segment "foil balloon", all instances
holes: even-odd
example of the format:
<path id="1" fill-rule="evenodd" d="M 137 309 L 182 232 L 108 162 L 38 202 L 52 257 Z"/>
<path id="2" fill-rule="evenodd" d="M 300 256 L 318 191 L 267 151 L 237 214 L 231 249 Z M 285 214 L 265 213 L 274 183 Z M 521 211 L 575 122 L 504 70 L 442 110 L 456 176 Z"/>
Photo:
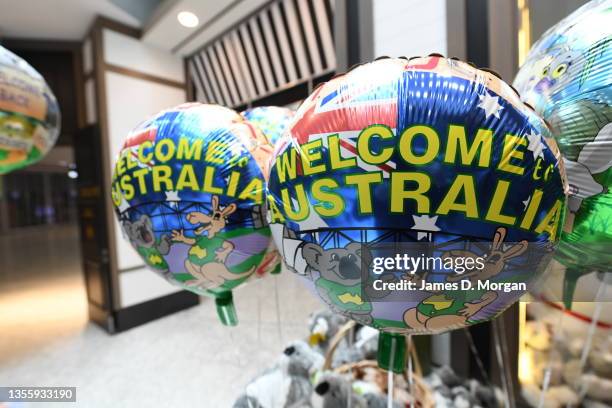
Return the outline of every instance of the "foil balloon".
<path id="1" fill-rule="evenodd" d="M 60 115 L 58 103 L 54 95 L 42 76 L 25 61 L 6 49 L 0 46 L 0 175 L 26 166 L 39 160 L 53 147 L 59 134 L 60 124 Z"/>
<path id="2" fill-rule="evenodd" d="M 234 111 L 216 105 L 186 104 L 161 112 L 130 131 L 117 160 L 113 177 L 112 194 L 117 216 L 124 235 L 149 268 L 163 276 L 172 283 L 199 294 L 216 298 L 219 317 L 223 323 L 234 326 L 237 322 L 232 300 L 232 290 L 249 279 L 280 270 L 280 258 L 274 246 L 265 216 L 264 193 L 266 183 L 264 168 L 273 150 L 263 135 Z"/>
<path id="3" fill-rule="evenodd" d="M 256 107 L 242 112 L 242 116 L 257 126 L 265 135 L 273 146 L 274 146 L 281 137 L 285 131 L 294 115 L 294 111 L 288 108 L 272 106 L 268 106 L 264 107 Z"/>
<path id="4" fill-rule="evenodd" d="M 273 237 L 289 269 L 303 277 L 308 287 L 334 311 L 382 331 L 379 361 L 382 367 L 401 372 L 403 363 L 385 362 L 392 339 L 405 334 L 436 333 L 467 326 L 493 318 L 516 301 L 545 269 L 558 238 L 565 207 L 564 175 L 557 148 L 544 122 L 520 100 L 514 89 L 495 76 L 453 59 L 432 56 L 414 59 L 383 59 L 358 67 L 320 86 L 299 108 L 288 132 L 275 148 L 268 188 L 269 214 Z"/>
<path id="5" fill-rule="evenodd" d="M 569 212 L 556 259 L 566 266 L 566 288 L 563 296 L 566 306 L 570 307 L 577 279 L 581 276 L 594 270 L 610 272 L 612 261 L 612 94 L 610 68 L 612 61 L 612 27 L 610 23 L 612 16 L 612 0 L 590 2 L 547 31 L 531 50 L 514 83 L 524 100 L 532 105 L 550 125 L 563 156 L 570 186 Z"/>

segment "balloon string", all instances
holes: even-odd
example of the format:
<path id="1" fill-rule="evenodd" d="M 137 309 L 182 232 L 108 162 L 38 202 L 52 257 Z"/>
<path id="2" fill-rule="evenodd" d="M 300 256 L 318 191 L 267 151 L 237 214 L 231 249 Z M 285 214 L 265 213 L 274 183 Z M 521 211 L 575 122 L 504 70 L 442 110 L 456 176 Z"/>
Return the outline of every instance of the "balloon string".
<path id="1" fill-rule="evenodd" d="M 262 294 L 263 288 L 262 281 L 257 282 L 258 286 L 257 287 L 257 340 L 258 344 L 261 344 L 261 334 L 262 314 L 262 305 L 261 307 L 262 299 Z"/>
<path id="2" fill-rule="evenodd" d="M 598 321 L 599 321 L 602 309 L 602 300 L 605 296 L 610 275 L 609 273 L 604 273 L 604 279 L 598 289 L 595 299 L 596 305 L 588 331 L 584 347 L 582 351 L 580 362 L 580 372 L 582 373 L 586 364 L 588 356 L 592 347 L 593 339 L 595 334 Z M 588 390 L 584 382 L 580 386 L 579 398 L 582 400 Z"/>
<path id="3" fill-rule="evenodd" d="M 469 347 L 475 359 L 482 376 L 485 381 L 487 385 L 491 385 L 491 382 L 482 360 L 476 347 L 471 333 L 468 328 L 464 328 L 463 330 L 468 340 Z"/>
<path id="4" fill-rule="evenodd" d="M 240 350 L 242 349 L 238 344 L 233 332 L 235 329 L 235 327 L 227 327 L 227 329 L 229 333 L 230 341 L 236 357 L 236 361 L 239 367 L 242 367 L 242 363 L 241 359 Z"/>
<path id="5" fill-rule="evenodd" d="M 408 335 L 407 338 L 408 348 L 407 346 L 408 352 L 408 379 L 409 389 L 411 397 L 410 404 L 410 408 L 414 407 L 413 406 L 413 401 L 415 398 L 413 387 L 413 383 L 412 354 L 412 335 Z"/>
<path id="6" fill-rule="evenodd" d="M 512 375 L 509 362 L 510 360 L 508 349 L 507 338 L 505 335 L 505 322 L 503 319 L 499 319 L 498 324 L 499 324 L 500 340 L 503 358 L 506 363 L 501 367 L 505 372 L 507 384 L 508 384 L 509 396 L 512 408 L 516 405 L 515 396 L 514 384 L 512 380 Z"/>
<path id="7" fill-rule="evenodd" d="M 393 388 L 394 380 L 393 376 L 394 376 L 392 368 L 394 365 L 396 350 L 396 343 L 397 339 L 393 339 L 391 342 L 391 347 L 389 359 L 389 363 L 388 367 L 389 367 L 387 374 L 387 408 L 393 408 Z"/>
<path id="8" fill-rule="evenodd" d="M 545 401 L 545 395 L 550 385 L 550 381 L 552 370 L 552 359 L 553 351 L 555 347 L 555 343 L 556 333 L 553 339 L 553 343 L 548 353 L 548 359 L 546 367 L 544 373 L 542 388 L 538 404 L 538 408 L 543 408 Z M 561 310 L 559 313 L 559 317 L 556 325 L 556 329 L 561 330 L 563 322 L 565 306 L 561 305 Z"/>
<path id="9" fill-rule="evenodd" d="M 279 338 L 281 345 L 285 344 L 284 343 L 282 330 L 281 323 L 280 306 L 279 295 L 278 280 L 278 276 L 274 276 L 274 281 L 275 303 L 276 314 L 277 326 L 277 330 Z"/>
<path id="10" fill-rule="evenodd" d="M 354 376 L 353 365 L 349 365 L 349 377 L 351 381 L 348 394 L 349 396 L 351 395 L 353 391 L 352 382 L 353 381 L 355 377 Z M 353 343 L 353 339 L 355 338 L 355 328 L 356 327 L 352 326 L 349 331 L 348 336 L 348 342 L 349 347 L 352 347 Z M 347 407 L 351 408 L 352 403 L 351 398 L 348 398 Z"/>
<path id="11" fill-rule="evenodd" d="M 505 399 L 505 407 L 512 408 L 512 406 L 510 403 L 510 399 L 508 386 L 506 372 L 503 367 L 504 365 L 503 357 L 500 342 L 499 324 L 498 323 L 499 318 L 493 321 L 492 326 L 493 324 L 494 339 L 495 351 L 497 359 L 498 367 L 499 367 L 504 397 Z"/>

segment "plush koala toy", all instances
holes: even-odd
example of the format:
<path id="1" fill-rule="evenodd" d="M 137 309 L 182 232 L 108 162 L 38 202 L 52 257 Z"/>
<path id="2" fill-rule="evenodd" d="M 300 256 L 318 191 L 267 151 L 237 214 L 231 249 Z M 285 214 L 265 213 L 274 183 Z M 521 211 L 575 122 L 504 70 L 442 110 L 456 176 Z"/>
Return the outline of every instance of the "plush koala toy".
<path id="1" fill-rule="evenodd" d="M 348 320 L 346 317 L 328 310 L 323 310 L 311 314 L 308 323 L 310 335 L 309 336 L 309 344 L 316 350 L 322 353 L 326 352 L 329 345 L 329 341 L 335 336 L 338 331 Z"/>
<path id="2" fill-rule="evenodd" d="M 368 404 L 364 397 L 359 395 L 354 392 L 350 381 L 341 375 L 331 372 L 324 372 L 319 378 L 314 388 L 314 392 L 311 398 L 311 404 L 312 408 L 334 408 L 341 407 L 364 408 L 368 408 Z"/>
<path id="3" fill-rule="evenodd" d="M 246 386 L 246 393 L 239 397 L 234 404 L 233 408 L 275 408 L 280 407 L 303 408 L 310 407 L 309 400 L 312 393 L 312 385 L 309 377 L 322 367 L 324 359 L 319 353 L 313 350 L 303 341 L 295 341 L 284 350 L 283 355 L 272 369 L 266 371 Z"/>
<path id="4" fill-rule="evenodd" d="M 359 323 L 367 325 L 372 323 L 372 306 L 368 299 L 363 297 L 361 292 L 362 274 L 362 265 L 369 266 L 372 259 L 370 252 L 358 242 L 352 242 L 341 248 L 323 249 L 320 245 L 313 243 L 306 243 L 302 249 L 302 255 L 308 266 L 308 272 L 317 271 L 320 277 L 314 278 L 316 289 L 319 295 L 328 305 L 332 311 L 338 311 Z"/>

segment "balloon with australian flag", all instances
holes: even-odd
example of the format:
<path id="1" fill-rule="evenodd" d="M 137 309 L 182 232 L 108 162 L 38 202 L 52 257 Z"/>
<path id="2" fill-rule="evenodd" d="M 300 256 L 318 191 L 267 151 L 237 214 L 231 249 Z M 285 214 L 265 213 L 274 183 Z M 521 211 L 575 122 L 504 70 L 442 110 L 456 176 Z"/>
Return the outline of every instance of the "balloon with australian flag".
<path id="1" fill-rule="evenodd" d="M 559 151 L 546 126 L 534 111 L 521 102 L 516 92 L 495 75 L 457 60 L 433 56 L 413 59 L 382 59 L 360 66 L 321 85 L 300 107 L 288 131 L 275 147 L 268 187 L 269 215 L 274 239 L 285 261 L 331 309 L 358 322 L 380 330 L 379 365 L 400 373 L 404 368 L 402 360 L 405 334 L 435 333 L 463 327 L 492 319 L 520 298 L 544 271 L 558 240 L 565 210 L 565 177 Z M 392 349 L 396 358 L 388 360 Z"/>
<path id="2" fill-rule="evenodd" d="M 232 290 L 249 279 L 279 270 L 280 257 L 274 247 L 265 213 L 265 170 L 272 148 L 260 131 L 246 121 L 235 111 L 219 106 L 194 103 L 181 105 L 161 112 L 142 123 L 129 133 L 117 160 L 113 174 L 112 195 L 118 218 L 124 235 L 149 268 L 163 276 L 170 282 L 193 292 L 215 298 L 220 319 L 224 324 L 235 325 L 237 321 L 232 299 Z"/>

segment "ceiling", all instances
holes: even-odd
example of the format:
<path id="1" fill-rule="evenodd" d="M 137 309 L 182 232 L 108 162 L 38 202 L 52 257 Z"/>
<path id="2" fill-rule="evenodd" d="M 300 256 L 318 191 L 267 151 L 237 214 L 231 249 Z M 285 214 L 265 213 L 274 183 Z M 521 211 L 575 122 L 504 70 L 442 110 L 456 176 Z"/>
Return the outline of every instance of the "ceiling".
<path id="1" fill-rule="evenodd" d="M 143 42 L 180 55 L 190 55 L 207 43 L 271 0 L 0 0 L 0 37 L 45 40 L 82 40 L 96 15 L 101 15 L 125 24 L 143 28 Z M 199 25 L 193 28 L 182 27 L 178 22 L 177 15 L 181 11 L 191 11 L 199 17 Z"/>
<path id="2" fill-rule="evenodd" d="M 134 26 L 140 26 L 138 19 L 109 0 L 0 0 L 0 37 L 52 40 L 82 40 L 96 15 L 100 14 L 123 23 Z"/>
<path id="3" fill-rule="evenodd" d="M 143 29 L 143 41 L 181 55 L 190 55 L 207 43 L 271 0 L 164 0 Z M 181 11 L 189 11 L 197 15 L 199 19 L 199 25 L 193 28 L 186 28 L 180 25 L 177 20 L 177 14 Z"/>

